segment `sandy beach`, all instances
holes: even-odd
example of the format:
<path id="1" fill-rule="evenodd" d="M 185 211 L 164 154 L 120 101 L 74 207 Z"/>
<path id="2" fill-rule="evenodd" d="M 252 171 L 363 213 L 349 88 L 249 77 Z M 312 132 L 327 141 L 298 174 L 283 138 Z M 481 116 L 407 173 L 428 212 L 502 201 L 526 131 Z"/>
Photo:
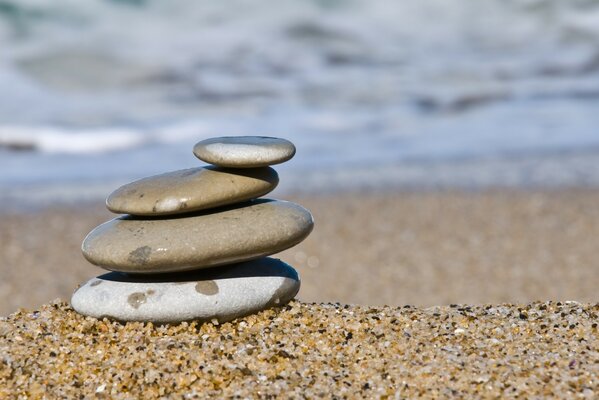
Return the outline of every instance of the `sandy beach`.
<path id="1" fill-rule="evenodd" d="M 546 300 L 596 302 L 599 283 L 599 258 L 595 255 L 599 236 L 599 191 L 578 189 L 544 192 L 509 191 L 481 192 L 363 193 L 355 192 L 316 196 L 284 196 L 312 210 L 316 223 L 313 233 L 301 244 L 276 256 L 296 267 L 303 280 L 298 299 L 310 302 L 338 302 L 349 304 L 402 306 L 408 304 L 420 306 L 542 301 Z M 83 207 L 54 208 L 28 213 L 4 214 L 0 226 L 0 246 L 2 279 L 0 283 L 0 315 L 7 315 L 21 307 L 34 308 L 55 298 L 68 299 L 78 284 L 104 271 L 84 261 L 80 251 L 80 242 L 92 228 L 114 216 L 99 203 Z"/>
<path id="2" fill-rule="evenodd" d="M 594 397 L 599 389 L 598 312 L 599 262 L 595 252 L 599 228 L 599 190 L 535 191 L 346 193 L 316 196 L 287 196 L 312 210 L 317 224 L 308 240 L 279 256 L 297 268 L 303 280 L 299 296 L 286 307 L 269 310 L 224 324 L 191 322 L 174 325 L 123 323 L 83 317 L 72 310 L 67 301 L 79 283 L 104 271 L 87 263 L 80 254 L 80 242 L 91 228 L 113 216 L 99 204 L 77 207 L 59 207 L 3 215 L 0 227 L 1 279 L 0 286 L 0 322 L 0 398 L 77 397 L 123 398 L 204 397 L 378 397 L 382 398 L 445 397 Z"/>
<path id="3" fill-rule="evenodd" d="M 0 322 L 0 397 L 7 398 L 201 398 L 438 398 L 457 397 L 480 398 L 594 398 L 598 389 L 599 364 L 597 316 L 599 306 L 569 302 L 550 302 L 515 305 L 449 306 L 424 309 L 411 307 L 370 307 L 333 304 L 309 304 L 292 301 L 289 305 L 220 325 L 191 323 L 157 326 L 150 323 L 120 323 L 83 317 L 61 302 L 49 304 L 34 312 L 19 312 Z"/>
<path id="4" fill-rule="evenodd" d="M 369 398 L 599 398 L 599 122 L 599 1 L 349 2 L 315 0 L 303 2 L 73 1 L 0 0 L 0 265 L 0 399 Z M 113 221 L 90 236 L 82 253 L 82 240 L 97 226 L 117 216 L 106 209 L 105 197 L 116 189 L 107 205 L 115 211 L 149 217 L 153 221 Z M 283 202 L 240 203 L 262 196 L 295 202 L 311 211 Z M 129 273 L 153 271 L 162 276 L 128 276 L 108 271 L 91 263 Z M 244 260 L 267 255 L 281 260 Z M 219 269 L 182 273 L 194 267 Z"/>

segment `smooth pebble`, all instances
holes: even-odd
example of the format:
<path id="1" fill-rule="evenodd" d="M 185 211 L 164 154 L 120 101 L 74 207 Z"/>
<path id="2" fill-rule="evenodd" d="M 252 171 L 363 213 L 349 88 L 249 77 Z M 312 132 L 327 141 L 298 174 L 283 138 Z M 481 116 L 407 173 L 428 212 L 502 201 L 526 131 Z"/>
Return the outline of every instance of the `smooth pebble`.
<path id="1" fill-rule="evenodd" d="M 91 279 L 76 290 L 71 299 L 72 307 L 81 314 L 101 319 L 105 317 L 122 321 L 149 321 L 157 323 L 172 323 L 190 320 L 209 321 L 215 319 L 222 323 L 272 307 L 284 305 L 299 292 L 300 282 L 297 272 L 290 266 L 279 260 L 271 258 L 263 258 L 255 260 L 223 267 L 185 273 L 161 275 L 130 275 L 114 272 Z"/>
<path id="2" fill-rule="evenodd" d="M 285 201 L 266 199 L 257 199 L 238 205 L 179 216 L 148 218 L 126 215 L 111 220 L 99 226 L 89 233 L 82 245 L 82 252 L 88 261 L 109 270 L 136 273 L 158 273 L 191 270 L 250 260 L 279 252 L 297 244 L 307 237 L 313 227 L 313 218 L 309 211 L 299 205 Z"/>
<path id="3" fill-rule="evenodd" d="M 146 216 L 157 215 L 171 215 L 207 209 L 248 200 L 267 194 L 277 186 L 279 179 L 275 170 L 269 167 L 238 170 L 213 167 L 206 167 L 176 171 L 146 178 L 127 184 L 114 191 L 107 199 L 106 204 L 109 210 L 116 213 L 130 214 Z"/>
<path id="4" fill-rule="evenodd" d="M 290 141 L 280 138 L 253 136 L 239 136 L 237 137 L 221 137 L 204 140 L 197 143 L 194 147 L 193 152 L 199 159 L 207 163 L 223 167 L 242 168 L 247 168 L 260 167 L 282 163 L 292 158 L 296 151 L 295 146 Z"/>

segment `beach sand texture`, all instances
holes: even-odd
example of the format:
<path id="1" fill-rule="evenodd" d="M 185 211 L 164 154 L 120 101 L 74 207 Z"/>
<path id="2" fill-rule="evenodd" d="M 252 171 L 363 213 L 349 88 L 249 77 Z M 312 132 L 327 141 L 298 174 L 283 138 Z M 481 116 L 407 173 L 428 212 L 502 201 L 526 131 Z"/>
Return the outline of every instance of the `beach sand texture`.
<path id="1" fill-rule="evenodd" d="M 468 397 L 473 398 L 594 398 L 599 390 L 599 348 L 597 321 L 599 306 L 568 302 L 552 302 L 517 305 L 451 306 L 429 308 L 348 306 L 329 304 L 309 304 L 293 301 L 286 307 L 268 310 L 221 325 L 189 323 L 159 326 L 141 323 L 125 324 L 82 317 L 63 302 L 54 302 L 33 313 L 19 312 L 0 322 L 0 397 L 55 398 L 248 398 L 420 398 Z"/>
<path id="2" fill-rule="evenodd" d="M 429 306 L 456 303 L 469 304 L 555 300 L 598 301 L 599 259 L 597 252 L 599 237 L 599 190 L 564 190 L 542 192 L 515 191 L 477 192 L 388 193 L 384 194 L 349 193 L 321 196 L 277 196 L 302 204 L 312 211 L 316 222 L 313 233 L 296 247 L 276 255 L 296 268 L 303 280 L 298 299 L 303 301 L 352 303 L 368 305 L 406 305 Z M 115 216 L 98 204 L 90 207 L 47 209 L 39 212 L 3 215 L 0 225 L 0 300 L 0 315 L 7 315 L 20 307 L 33 308 L 57 297 L 68 299 L 77 285 L 105 271 L 86 263 L 80 251 L 81 240 L 94 226 Z"/>
<path id="3" fill-rule="evenodd" d="M 81 396 L 88 398 L 239 397 L 439 398 L 450 397 L 515 397 L 594 398 L 599 391 L 598 288 L 596 245 L 599 229 L 599 190 L 565 190 L 552 192 L 349 193 L 323 196 L 288 196 L 311 209 L 317 222 L 313 234 L 297 247 L 281 253 L 281 258 L 297 268 L 303 280 L 298 301 L 224 324 L 188 322 L 176 325 L 129 324 L 83 317 L 72 310 L 66 301 L 56 300 L 33 311 L 22 310 L 0 319 L 0 398 L 70 398 Z M 0 229 L 2 277 L 0 284 L 1 311 L 5 316 L 21 307 L 36 307 L 54 297 L 68 298 L 77 284 L 103 271 L 86 263 L 79 251 L 81 239 L 92 227 L 112 216 L 99 205 L 92 207 L 47 209 L 33 213 L 5 214 Z"/>

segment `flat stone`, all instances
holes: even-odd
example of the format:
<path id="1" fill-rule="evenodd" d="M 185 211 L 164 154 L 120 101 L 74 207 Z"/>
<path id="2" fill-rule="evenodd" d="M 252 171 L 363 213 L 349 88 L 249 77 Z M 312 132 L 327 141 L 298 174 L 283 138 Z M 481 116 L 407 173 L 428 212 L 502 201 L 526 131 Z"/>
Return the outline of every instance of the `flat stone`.
<path id="1" fill-rule="evenodd" d="M 93 278 L 76 290 L 71 299 L 72 307 L 81 314 L 101 319 L 105 317 L 122 321 L 149 321 L 157 323 L 173 323 L 189 320 L 209 321 L 215 319 L 222 323 L 272 307 L 284 305 L 299 292 L 300 282 L 297 272 L 290 266 L 280 260 L 269 258 L 262 259 L 216 268 L 173 274 L 151 275 L 130 275 L 114 272 Z"/>
<path id="2" fill-rule="evenodd" d="M 293 246 L 302 241 L 313 229 L 313 219 L 309 211 L 294 203 L 278 200 L 258 199 L 237 205 L 177 216 L 163 217 L 138 217 L 127 215 L 113 219 L 95 228 L 85 239 L 82 246 L 83 254 L 88 261 L 109 270 L 134 273 L 157 273 L 190 270 L 250 260 L 273 254 Z"/>
<path id="3" fill-rule="evenodd" d="M 278 175 L 274 169 L 267 167 L 247 169 L 227 169 L 215 167 L 206 167 L 181 170 L 167 173 L 142 179 L 125 185 L 113 192 L 106 201 L 107 208 L 113 212 L 146 216 L 157 215 L 170 215 L 184 213 L 206 209 L 244 201 L 259 197 L 272 191 L 278 184 Z"/>
<path id="4" fill-rule="evenodd" d="M 251 168 L 272 165 L 282 163 L 290 159 L 294 156 L 296 150 L 294 145 L 290 141 L 280 138 L 253 136 L 241 136 L 237 137 L 223 137 L 213 138 L 201 141 L 196 144 L 193 151 L 197 158 L 205 162 L 222 167 L 243 168 Z"/>

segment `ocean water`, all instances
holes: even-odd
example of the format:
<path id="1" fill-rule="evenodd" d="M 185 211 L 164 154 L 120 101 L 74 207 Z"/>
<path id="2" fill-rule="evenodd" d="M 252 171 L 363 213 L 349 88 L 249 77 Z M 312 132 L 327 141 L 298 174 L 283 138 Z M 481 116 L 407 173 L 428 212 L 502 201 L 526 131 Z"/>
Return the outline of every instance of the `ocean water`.
<path id="1" fill-rule="evenodd" d="M 348 188 L 534 186 L 599 185 L 599 0 L 495 0 L 343 1 L 329 0 L 283 1 L 279 0 L 210 2 L 134 0 L 0 0 L 0 200 L 43 201 L 103 197 L 116 185 L 151 174 L 199 165 L 190 150 L 197 140 L 220 135 L 269 135 L 289 138 L 299 147 L 295 160 L 279 167 L 282 190 L 318 191 Z"/>

